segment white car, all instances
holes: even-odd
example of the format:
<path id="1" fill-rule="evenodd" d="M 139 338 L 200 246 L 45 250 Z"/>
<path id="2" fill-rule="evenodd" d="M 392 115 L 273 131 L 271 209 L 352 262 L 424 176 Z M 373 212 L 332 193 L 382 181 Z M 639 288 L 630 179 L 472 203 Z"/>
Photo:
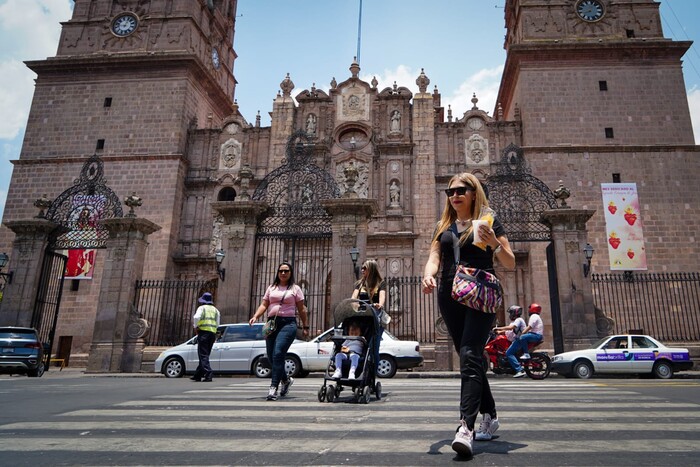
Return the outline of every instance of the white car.
<path id="1" fill-rule="evenodd" d="M 610 373 L 651 374 L 658 378 L 666 379 L 671 378 L 675 371 L 690 370 L 693 366 L 688 349 L 667 347 L 648 335 L 613 335 L 602 339 L 589 349 L 567 352 L 556 355 L 552 358 L 552 371 L 567 376 L 574 375 L 583 379 L 588 379 L 595 373 Z"/>
<path id="2" fill-rule="evenodd" d="M 263 323 L 255 323 L 252 327 L 247 323 L 220 325 L 217 332 L 219 336 L 213 347 L 210 357 L 210 363 L 214 372 L 218 374 L 252 374 L 262 378 L 270 376 L 270 366 L 266 356 L 266 345 L 262 333 Z M 312 371 L 326 371 L 333 348 L 332 335 L 332 328 L 310 341 L 295 340 L 286 355 L 285 370 L 292 376 L 305 376 Z M 378 377 L 392 378 L 398 369 L 411 368 L 422 365 L 423 358 L 420 352 L 419 343 L 415 341 L 401 341 L 385 330 L 380 347 L 380 361 L 378 367 Z M 194 337 L 184 343 L 166 350 L 155 360 L 154 371 L 170 378 L 175 378 L 194 373 L 198 365 L 198 360 L 196 338 Z"/>

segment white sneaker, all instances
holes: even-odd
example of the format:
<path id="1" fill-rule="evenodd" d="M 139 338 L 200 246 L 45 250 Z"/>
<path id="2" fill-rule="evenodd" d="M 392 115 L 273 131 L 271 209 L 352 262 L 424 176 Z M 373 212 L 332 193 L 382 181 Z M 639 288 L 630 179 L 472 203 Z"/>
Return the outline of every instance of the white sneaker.
<path id="1" fill-rule="evenodd" d="M 334 373 L 332 374 L 331 378 L 336 379 L 341 378 L 342 376 L 342 372 L 340 368 L 336 369 Z"/>
<path id="2" fill-rule="evenodd" d="M 472 447 L 473 433 L 474 432 L 468 429 L 464 420 L 461 420 L 461 425 L 456 432 L 455 437 L 451 445 L 452 449 L 460 455 L 467 457 L 471 457 L 473 452 Z"/>
<path id="3" fill-rule="evenodd" d="M 493 435 L 499 427 L 499 422 L 497 418 L 492 419 L 490 414 L 484 414 L 482 421 L 475 435 L 475 440 L 480 441 L 487 441 L 491 440 Z"/>
<path id="4" fill-rule="evenodd" d="M 520 360 L 527 360 L 531 359 L 531 357 L 529 353 L 524 353 L 520 358 Z"/>
<path id="5" fill-rule="evenodd" d="M 278 397 L 278 390 L 275 386 L 270 386 L 267 397 L 268 402 L 269 401 L 276 401 Z"/>
<path id="6" fill-rule="evenodd" d="M 355 369 L 353 368 L 352 367 L 349 371 L 348 375 L 348 379 L 352 380 L 356 379 L 355 373 Z"/>
<path id="7" fill-rule="evenodd" d="M 526 372 L 522 370 L 519 370 L 514 376 L 514 378 L 520 378 L 526 376 Z"/>
<path id="8" fill-rule="evenodd" d="M 289 376 L 287 382 L 282 382 L 281 384 L 281 388 L 279 393 L 280 397 L 284 397 L 288 394 L 291 387 L 294 382 L 294 378 L 290 377 Z"/>

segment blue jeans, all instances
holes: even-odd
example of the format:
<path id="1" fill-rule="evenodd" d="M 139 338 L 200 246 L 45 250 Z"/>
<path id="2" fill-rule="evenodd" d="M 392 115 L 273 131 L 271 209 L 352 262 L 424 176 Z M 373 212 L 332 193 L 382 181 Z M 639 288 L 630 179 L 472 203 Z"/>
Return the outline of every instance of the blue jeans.
<path id="1" fill-rule="evenodd" d="M 266 339 L 267 358 L 271 363 L 271 386 L 278 387 L 280 381 L 287 381 L 288 377 L 285 370 L 285 358 L 288 350 L 296 337 L 297 331 L 296 317 L 287 317 L 289 318 L 278 317 L 276 321 L 277 330 Z"/>
<path id="2" fill-rule="evenodd" d="M 543 338 L 541 334 L 533 333 L 527 333 L 522 335 L 514 341 L 513 345 L 519 348 L 524 353 L 529 353 L 528 346 L 530 342 L 536 343 L 541 342 Z"/>
<path id="3" fill-rule="evenodd" d="M 519 372 L 523 370 L 522 366 L 519 363 L 516 357 L 516 355 L 519 350 L 519 344 L 517 338 L 509 347 L 506 352 L 507 358 L 512 368 L 517 372 Z"/>

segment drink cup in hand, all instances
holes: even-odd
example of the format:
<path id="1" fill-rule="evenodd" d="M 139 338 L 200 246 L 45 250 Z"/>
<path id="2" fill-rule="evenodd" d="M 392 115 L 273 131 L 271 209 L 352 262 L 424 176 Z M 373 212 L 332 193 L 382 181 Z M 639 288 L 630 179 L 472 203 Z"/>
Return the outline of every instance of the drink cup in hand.
<path id="1" fill-rule="evenodd" d="M 486 207 L 481 209 L 481 211 L 478 219 L 472 221 L 472 226 L 474 241 L 474 245 L 481 249 L 485 251 L 487 248 L 487 244 L 481 239 L 479 229 L 480 226 L 485 224 L 492 227 L 494 221 L 495 211 L 490 208 Z"/>

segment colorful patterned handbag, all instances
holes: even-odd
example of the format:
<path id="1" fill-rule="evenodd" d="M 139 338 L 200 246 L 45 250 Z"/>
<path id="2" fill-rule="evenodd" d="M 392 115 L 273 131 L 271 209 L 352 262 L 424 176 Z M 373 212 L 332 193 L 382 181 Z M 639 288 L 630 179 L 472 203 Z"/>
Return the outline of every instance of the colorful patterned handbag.
<path id="1" fill-rule="evenodd" d="M 495 313 L 497 309 L 502 303 L 502 289 L 499 281 L 494 274 L 488 272 L 480 269 L 465 266 L 459 263 L 459 239 L 452 231 L 456 269 L 451 294 L 453 299 L 465 306 L 487 313 Z"/>

